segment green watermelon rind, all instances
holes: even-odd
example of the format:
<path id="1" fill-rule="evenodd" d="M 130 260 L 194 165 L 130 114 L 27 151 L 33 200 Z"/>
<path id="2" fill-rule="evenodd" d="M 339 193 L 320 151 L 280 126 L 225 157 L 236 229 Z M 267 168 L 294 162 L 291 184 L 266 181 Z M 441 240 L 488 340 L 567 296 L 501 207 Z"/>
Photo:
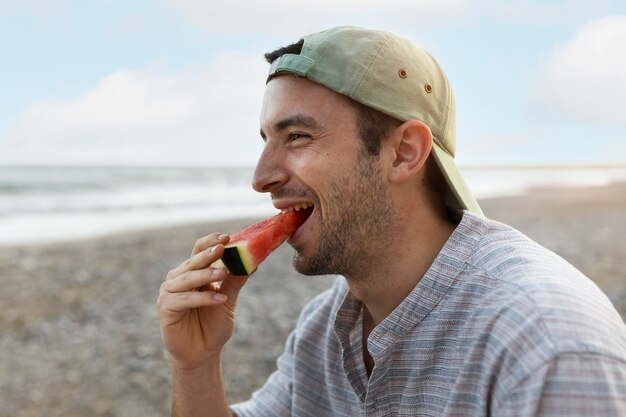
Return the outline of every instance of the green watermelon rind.
<path id="1" fill-rule="evenodd" d="M 252 269 L 250 257 L 246 250 L 246 241 L 242 241 L 230 246 L 224 247 L 224 253 L 222 257 L 222 261 L 231 275 L 237 275 L 241 276 L 250 275 L 254 270 Z"/>

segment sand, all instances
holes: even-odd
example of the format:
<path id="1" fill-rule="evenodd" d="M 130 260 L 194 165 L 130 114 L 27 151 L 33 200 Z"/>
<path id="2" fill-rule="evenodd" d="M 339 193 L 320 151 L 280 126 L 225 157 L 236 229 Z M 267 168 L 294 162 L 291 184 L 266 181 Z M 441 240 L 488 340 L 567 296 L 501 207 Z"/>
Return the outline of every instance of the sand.
<path id="1" fill-rule="evenodd" d="M 114 235 L 95 239 L 47 245 L 0 248 L 0 417 L 55 416 L 118 416 L 122 417 L 169 416 L 170 388 L 166 357 L 161 345 L 155 306 L 158 289 L 167 271 L 186 259 L 195 239 L 213 231 L 233 232 L 255 219 L 242 219 L 218 224 L 198 224 Z M 614 184 L 606 187 L 581 189 L 538 189 L 523 197 L 486 200 L 480 203 L 488 217 L 510 224 L 568 260 L 595 281 L 607 294 L 622 316 L 626 319 L 626 240 L 626 184 Z M 304 303 L 330 285 L 329 277 L 301 277 L 290 267 L 291 249 L 285 245 L 270 257 L 244 289 L 240 298 L 236 332 L 226 349 L 224 366 L 227 388 L 231 401 L 243 400 L 262 384 L 275 365 L 275 360 Z"/>

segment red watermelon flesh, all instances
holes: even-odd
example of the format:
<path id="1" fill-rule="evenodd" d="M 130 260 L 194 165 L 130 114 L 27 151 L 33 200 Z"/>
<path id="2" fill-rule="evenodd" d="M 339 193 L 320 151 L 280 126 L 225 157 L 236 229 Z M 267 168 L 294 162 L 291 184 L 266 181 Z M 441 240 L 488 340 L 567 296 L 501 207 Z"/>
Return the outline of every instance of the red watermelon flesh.
<path id="1" fill-rule="evenodd" d="M 279 214 L 261 221 L 231 235 L 229 243 L 225 247 L 222 261 L 231 275 L 249 275 L 256 270 L 259 264 L 269 256 L 273 251 L 290 237 L 306 220 L 312 211 L 308 209 L 293 210 Z"/>

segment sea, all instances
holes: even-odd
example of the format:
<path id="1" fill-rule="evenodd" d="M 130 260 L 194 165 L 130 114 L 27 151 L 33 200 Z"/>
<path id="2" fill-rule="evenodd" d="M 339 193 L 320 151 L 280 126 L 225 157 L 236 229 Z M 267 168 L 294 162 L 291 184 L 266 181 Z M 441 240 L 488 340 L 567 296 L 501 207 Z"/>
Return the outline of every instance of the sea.
<path id="1" fill-rule="evenodd" d="M 0 246 L 29 245 L 80 239 L 119 232 L 178 225 L 184 223 L 217 221 L 245 217 L 263 217 L 276 213 L 268 195 L 256 193 L 251 187 L 253 168 L 248 167 L 58 166 L 0 166 Z M 564 187 L 601 186 L 614 182 L 626 181 L 626 165 L 621 166 L 513 167 L 470 167 L 461 169 L 466 180 L 478 199 L 522 195 L 533 187 L 554 186 Z"/>

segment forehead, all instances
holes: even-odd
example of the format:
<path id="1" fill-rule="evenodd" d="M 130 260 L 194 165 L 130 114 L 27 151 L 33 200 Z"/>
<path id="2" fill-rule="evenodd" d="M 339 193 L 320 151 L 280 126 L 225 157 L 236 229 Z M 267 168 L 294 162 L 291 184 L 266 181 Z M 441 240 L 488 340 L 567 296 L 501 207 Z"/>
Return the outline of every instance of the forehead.
<path id="1" fill-rule="evenodd" d="M 264 127 L 292 114 L 299 114 L 314 118 L 320 122 L 341 117 L 353 120 L 356 113 L 356 107 L 350 103 L 348 98 L 308 79 L 291 75 L 281 75 L 270 80 L 266 86 L 261 112 L 261 125 Z"/>

